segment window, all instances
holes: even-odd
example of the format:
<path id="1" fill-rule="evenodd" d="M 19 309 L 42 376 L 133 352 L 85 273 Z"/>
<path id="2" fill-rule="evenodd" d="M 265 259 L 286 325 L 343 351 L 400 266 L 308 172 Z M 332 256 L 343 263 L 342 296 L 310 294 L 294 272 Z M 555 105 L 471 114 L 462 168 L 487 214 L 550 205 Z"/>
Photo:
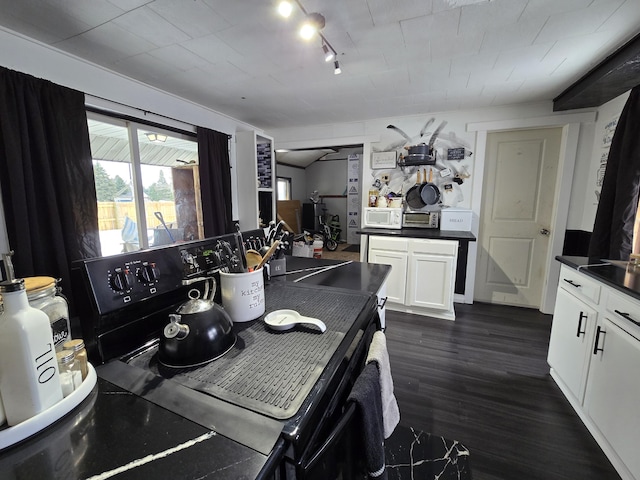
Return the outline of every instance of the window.
<path id="1" fill-rule="evenodd" d="M 291 178 L 283 177 L 277 177 L 277 200 L 291 200 Z"/>
<path id="2" fill-rule="evenodd" d="M 194 137 L 183 134 L 92 113 L 88 113 L 88 120 L 98 203 L 98 217 L 102 254 L 104 256 L 182 241 L 203 238 L 202 216 L 200 204 L 197 143 Z"/>

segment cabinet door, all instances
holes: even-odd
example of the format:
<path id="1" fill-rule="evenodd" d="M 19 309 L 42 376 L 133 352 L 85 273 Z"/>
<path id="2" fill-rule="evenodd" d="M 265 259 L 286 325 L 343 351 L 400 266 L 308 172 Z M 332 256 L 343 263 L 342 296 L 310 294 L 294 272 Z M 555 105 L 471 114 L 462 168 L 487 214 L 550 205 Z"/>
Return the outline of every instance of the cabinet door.
<path id="1" fill-rule="evenodd" d="M 400 304 L 404 304 L 405 296 L 405 290 L 407 266 L 407 260 L 408 256 L 407 252 L 399 252 L 370 248 L 369 251 L 368 261 L 372 263 L 391 265 L 392 269 L 386 281 L 386 296 L 388 302 Z"/>
<path id="2" fill-rule="evenodd" d="M 597 312 L 584 302 L 563 289 L 559 287 L 553 317 L 548 356 L 548 362 L 578 401 L 582 403 L 593 337 L 597 320 Z"/>
<path id="3" fill-rule="evenodd" d="M 598 352 L 592 356 L 585 398 L 586 412 L 600 431 L 635 478 L 640 478 L 640 456 L 637 449 L 640 444 L 640 415 L 638 415 L 638 399 L 640 399 L 640 376 L 637 371 L 640 366 L 640 341 L 606 318 L 596 336 Z"/>
<path id="4" fill-rule="evenodd" d="M 453 310 L 454 277 L 455 267 L 455 257 L 420 253 L 412 253 L 412 258 L 409 267 L 407 282 L 407 305 L 439 310 Z"/>

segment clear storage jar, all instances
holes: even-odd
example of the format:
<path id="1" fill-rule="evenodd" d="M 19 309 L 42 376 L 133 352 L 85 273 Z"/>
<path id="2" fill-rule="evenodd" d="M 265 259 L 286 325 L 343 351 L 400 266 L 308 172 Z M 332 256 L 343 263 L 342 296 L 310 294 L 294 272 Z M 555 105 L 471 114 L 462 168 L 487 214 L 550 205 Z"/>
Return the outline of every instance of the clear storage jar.
<path id="1" fill-rule="evenodd" d="M 84 343 L 83 339 L 72 339 L 64 342 L 62 348 L 73 352 L 75 356 L 75 360 L 78 365 L 82 375 L 82 380 L 84 380 L 88 373 L 88 361 L 87 354 Z"/>
<path id="2" fill-rule="evenodd" d="M 60 351 L 64 342 L 71 338 L 68 305 L 66 300 L 61 294 L 61 290 L 58 286 L 58 281 L 51 277 L 42 276 L 40 277 L 31 277 L 25 278 L 25 284 L 28 300 L 30 305 L 46 313 L 49 318 L 53 336 L 56 351 Z"/>
<path id="3" fill-rule="evenodd" d="M 68 350 L 62 350 L 56 353 L 59 369 L 60 381 L 64 398 L 66 397 L 82 384 L 82 376 L 78 362 L 75 359 L 75 352 Z"/>

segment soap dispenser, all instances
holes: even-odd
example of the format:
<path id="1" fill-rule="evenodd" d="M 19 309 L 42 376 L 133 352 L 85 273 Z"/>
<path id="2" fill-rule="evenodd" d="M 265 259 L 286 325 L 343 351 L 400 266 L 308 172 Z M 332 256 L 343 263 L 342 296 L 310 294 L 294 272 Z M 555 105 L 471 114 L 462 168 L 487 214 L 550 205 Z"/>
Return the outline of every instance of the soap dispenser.
<path id="1" fill-rule="evenodd" d="M 55 349 L 49 318 L 44 312 L 29 305 L 23 279 L 13 279 L 0 282 L 0 292 L 3 300 L 4 310 L 0 316 L 0 390 L 8 425 L 13 426 L 38 414 L 54 405 L 63 398 Z"/>

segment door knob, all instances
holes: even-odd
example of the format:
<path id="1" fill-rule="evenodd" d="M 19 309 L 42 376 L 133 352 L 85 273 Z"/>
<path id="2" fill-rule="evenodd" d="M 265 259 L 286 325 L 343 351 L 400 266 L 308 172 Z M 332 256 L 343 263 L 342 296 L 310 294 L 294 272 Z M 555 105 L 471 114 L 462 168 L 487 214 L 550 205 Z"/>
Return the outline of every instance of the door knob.
<path id="1" fill-rule="evenodd" d="M 550 231 L 548 229 L 542 228 L 539 233 L 546 236 L 550 235 Z"/>

